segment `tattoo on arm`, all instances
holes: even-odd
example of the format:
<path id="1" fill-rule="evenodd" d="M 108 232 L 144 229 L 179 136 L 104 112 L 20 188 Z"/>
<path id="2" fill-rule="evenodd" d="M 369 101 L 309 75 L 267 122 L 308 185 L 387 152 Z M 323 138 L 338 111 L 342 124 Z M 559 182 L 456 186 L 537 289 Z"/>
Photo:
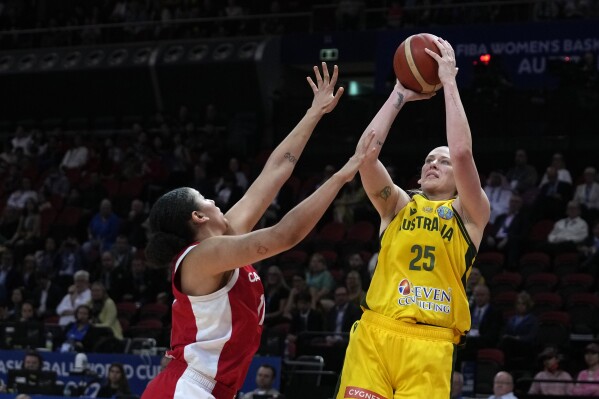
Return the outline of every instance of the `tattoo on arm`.
<path id="1" fill-rule="evenodd" d="M 404 101 L 404 97 L 402 93 L 398 92 L 397 93 L 397 100 L 394 106 L 398 109 L 402 106 Z"/>
<path id="2" fill-rule="evenodd" d="M 285 152 L 284 158 L 288 160 L 290 163 L 295 164 L 297 162 L 297 158 L 290 153 L 288 151 L 286 154 Z"/>
<path id="3" fill-rule="evenodd" d="M 268 252 L 268 248 L 265 247 L 260 244 L 258 244 L 257 248 L 257 252 L 258 254 L 263 255 L 267 253 Z"/>
<path id="4" fill-rule="evenodd" d="M 378 196 L 384 200 L 386 201 L 390 196 L 391 194 L 391 188 L 390 186 L 386 186 L 379 192 Z"/>
<path id="5" fill-rule="evenodd" d="M 377 145 L 382 146 L 384 142 L 379 140 L 377 140 Z"/>

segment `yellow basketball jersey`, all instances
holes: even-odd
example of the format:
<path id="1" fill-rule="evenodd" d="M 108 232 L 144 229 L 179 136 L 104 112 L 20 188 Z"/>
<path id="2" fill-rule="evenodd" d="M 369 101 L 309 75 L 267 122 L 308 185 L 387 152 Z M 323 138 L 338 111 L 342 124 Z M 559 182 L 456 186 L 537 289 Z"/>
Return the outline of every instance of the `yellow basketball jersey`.
<path id="1" fill-rule="evenodd" d="M 462 335 L 469 330 L 471 321 L 465 289 L 466 282 L 477 251 L 469 236 L 461 219 L 452 206 L 455 199 L 439 201 L 431 201 L 421 194 L 416 194 L 412 199 L 396 216 L 384 231 L 381 241 L 381 247 L 375 272 L 363 304 L 364 307 L 385 316 L 407 322 L 427 324 L 452 329 L 456 335 Z"/>

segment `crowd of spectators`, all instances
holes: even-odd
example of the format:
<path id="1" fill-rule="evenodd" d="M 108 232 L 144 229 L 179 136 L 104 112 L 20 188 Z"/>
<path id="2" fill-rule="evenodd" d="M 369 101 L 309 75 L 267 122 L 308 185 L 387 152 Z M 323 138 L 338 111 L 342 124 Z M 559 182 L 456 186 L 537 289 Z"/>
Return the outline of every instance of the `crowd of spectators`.
<path id="1" fill-rule="evenodd" d="M 144 0 L 97 0 L 78 3 L 67 1 L 47 2 L 4 0 L 0 2 L 0 31 L 8 32 L 0 37 L 4 45 L 13 47 L 64 46 L 86 44 L 127 42 L 177 38 L 199 38 L 278 34 L 296 32 L 335 30 L 388 29 L 415 26 L 468 24 L 588 18 L 599 14 L 599 10 L 594 2 L 575 0 L 550 0 L 511 2 L 494 1 L 490 4 L 476 4 L 463 0 L 447 0 L 439 4 L 431 1 L 387 0 L 368 1 L 358 0 L 280 1 L 229 0 L 225 2 L 210 0 L 176 0 L 166 1 Z M 16 35 L 15 30 L 43 29 L 37 33 Z M 128 24 L 129 26 L 100 27 L 107 24 Z M 70 29 L 53 30 L 66 27 Z"/>
<path id="2" fill-rule="evenodd" d="M 0 309 L 3 323 L 45 323 L 55 333 L 52 344 L 54 351 L 116 351 L 124 338 L 151 335 L 154 328 L 160 345 L 168 346 L 170 292 L 168 271 L 149 268 L 142 253 L 146 240 L 146 212 L 160 193 L 180 184 L 190 185 L 217 199 L 222 210 L 242 195 L 260 168 L 263 156 L 235 157 L 220 146 L 207 146 L 216 119 L 199 121 L 183 107 L 176 117 L 153 117 L 118 136 L 68 134 L 61 131 L 48 132 L 18 127 L 5 143 L 0 162 L 3 179 L 1 216 Z M 491 348 L 501 350 L 509 367 L 528 370 L 530 377 L 538 365 L 532 360 L 551 343 L 560 351 L 569 348 L 569 332 L 583 333 L 592 339 L 599 331 L 597 317 L 572 314 L 563 339 L 549 343 L 542 332 L 547 312 L 568 313 L 574 293 L 584 292 L 592 297 L 587 304 L 598 315 L 597 279 L 599 270 L 599 186 L 593 161 L 570 170 L 563 153 L 547 154 L 547 165 L 530 165 L 525 149 L 517 149 L 512 164 L 506 160 L 504 169 L 483 170 L 483 187 L 491 203 L 492 215 L 467 287 L 472 303 L 472 328 L 457 363 L 476 360 L 478 350 Z M 367 290 L 376 261 L 377 233 L 374 216 L 358 180 L 346 186 L 312 235 L 294 249 L 256 266 L 264 281 L 266 304 L 265 330 L 260 353 L 285 356 L 290 359 L 303 354 L 325 354 L 330 367 L 340 366 L 350 327 L 360 316 L 359 305 Z M 261 224 L 272 224 L 291 205 L 312 192 L 330 176 L 335 166 L 329 165 L 309 176 L 293 176 L 273 203 Z M 162 305 L 157 324 L 149 324 L 142 311 L 145 305 Z M 33 347 L 45 345 L 43 334 L 36 341 L 12 342 L 12 346 Z M 540 274 L 554 276 L 554 284 L 533 284 Z M 560 299 L 554 306 L 541 294 L 552 294 Z M 574 292 L 568 284 L 573 275 L 580 283 Z M 542 254 L 532 263 L 526 259 Z"/>

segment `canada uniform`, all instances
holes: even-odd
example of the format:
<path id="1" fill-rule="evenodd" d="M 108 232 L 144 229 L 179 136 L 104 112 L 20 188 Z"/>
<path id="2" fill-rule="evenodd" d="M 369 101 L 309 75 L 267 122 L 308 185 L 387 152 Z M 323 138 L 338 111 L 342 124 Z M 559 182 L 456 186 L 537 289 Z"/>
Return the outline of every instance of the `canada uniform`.
<path id="1" fill-rule="evenodd" d="M 388 225 L 381 238 L 381 247 L 374 275 L 363 304 L 364 314 L 353 326 L 336 398 L 369 398 L 373 399 L 408 398 L 450 398 L 451 380 L 456 345 L 470 328 L 470 316 L 465 287 L 468 276 L 477 251 L 468 234 L 460 217 L 453 208 L 454 199 L 433 202 L 421 194 L 416 194 Z"/>
<path id="2" fill-rule="evenodd" d="M 150 382 L 141 399 L 167 398 L 222 399 L 233 399 L 243 384 L 253 357 L 259 346 L 263 325 L 265 308 L 264 293 L 262 284 L 255 269 L 249 265 L 236 269 L 226 286 L 213 293 L 202 296 L 189 296 L 182 293 L 174 284 L 176 271 L 183 259 L 197 243 L 182 252 L 177 258 L 173 268 L 173 279 L 172 289 L 175 297 L 172 307 L 171 349 L 165 356 L 172 358 L 166 369 Z"/>

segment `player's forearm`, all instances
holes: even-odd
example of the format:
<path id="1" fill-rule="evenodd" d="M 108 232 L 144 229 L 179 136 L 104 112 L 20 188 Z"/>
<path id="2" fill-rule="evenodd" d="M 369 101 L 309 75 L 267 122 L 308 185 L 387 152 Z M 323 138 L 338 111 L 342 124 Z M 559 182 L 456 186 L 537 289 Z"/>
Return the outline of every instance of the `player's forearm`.
<path id="1" fill-rule="evenodd" d="M 304 200 L 285 215 L 277 225 L 272 227 L 281 232 L 282 235 L 288 236 L 292 246 L 300 242 L 314 227 L 331 204 L 347 180 L 337 173 L 330 178 L 311 195 Z"/>
<path id="2" fill-rule="evenodd" d="M 445 83 L 443 87 L 445 99 L 447 136 L 448 144 L 452 158 L 464 155 L 470 156 L 472 152 L 472 141 L 470 129 L 466 115 L 455 80 Z"/>
<path id="3" fill-rule="evenodd" d="M 265 170 L 268 168 L 282 172 L 286 172 L 290 175 L 314 130 L 323 115 L 321 111 L 311 107 L 300 121 L 294 128 L 275 149 L 269 158 L 265 166 Z"/>
<path id="4" fill-rule="evenodd" d="M 375 143 L 379 153 L 386 139 L 390 129 L 397 115 L 405 103 L 405 96 L 395 87 L 392 93 L 391 93 L 386 101 L 377 113 L 373 119 L 364 131 L 360 140 L 363 140 L 370 131 L 375 131 L 375 138 L 374 143 Z M 376 157 L 372 160 L 375 161 Z"/>

